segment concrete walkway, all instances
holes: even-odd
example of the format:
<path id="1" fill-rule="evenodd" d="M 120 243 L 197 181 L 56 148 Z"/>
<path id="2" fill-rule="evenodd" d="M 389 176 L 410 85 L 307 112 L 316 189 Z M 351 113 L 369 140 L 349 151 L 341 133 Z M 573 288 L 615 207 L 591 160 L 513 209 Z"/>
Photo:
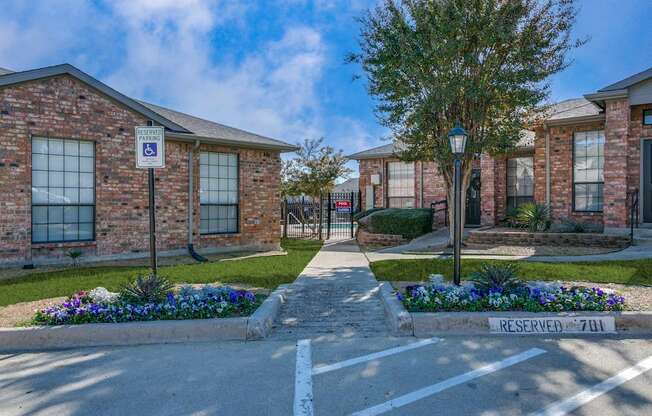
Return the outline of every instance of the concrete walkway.
<path id="1" fill-rule="evenodd" d="M 327 242 L 289 289 L 288 300 L 283 306 L 271 336 L 272 339 L 297 339 L 323 337 L 334 339 L 357 337 L 382 336 L 387 334 L 384 314 L 378 291 L 378 283 L 370 269 L 366 258 L 353 239 L 335 242 Z"/>

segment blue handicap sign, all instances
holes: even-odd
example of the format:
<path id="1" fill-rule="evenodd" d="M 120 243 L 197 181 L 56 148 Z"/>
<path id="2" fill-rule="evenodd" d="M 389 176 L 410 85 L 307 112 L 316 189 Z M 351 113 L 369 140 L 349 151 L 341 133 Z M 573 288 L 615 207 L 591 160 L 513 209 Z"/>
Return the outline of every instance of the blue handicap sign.
<path id="1" fill-rule="evenodd" d="M 157 143 L 145 142 L 143 144 L 143 155 L 146 157 L 156 157 L 157 155 Z"/>

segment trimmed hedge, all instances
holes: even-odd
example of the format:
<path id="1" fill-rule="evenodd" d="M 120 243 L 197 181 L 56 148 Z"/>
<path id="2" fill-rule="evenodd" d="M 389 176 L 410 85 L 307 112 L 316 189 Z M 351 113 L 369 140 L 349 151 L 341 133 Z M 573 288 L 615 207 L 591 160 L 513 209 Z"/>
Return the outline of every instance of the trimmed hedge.
<path id="1" fill-rule="evenodd" d="M 361 211 L 353 215 L 353 221 L 357 221 L 375 212 L 386 209 L 384 208 L 372 208 L 362 211 Z"/>
<path id="2" fill-rule="evenodd" d="M 432 231 L 432 213 L 430 209 L 406 209 L 390 208 L 375 212 L 367 218 L 369 224 L 368 229 L 369 232 L 384 234 L 402 235 L 407 238 L 414 238 Z"/>

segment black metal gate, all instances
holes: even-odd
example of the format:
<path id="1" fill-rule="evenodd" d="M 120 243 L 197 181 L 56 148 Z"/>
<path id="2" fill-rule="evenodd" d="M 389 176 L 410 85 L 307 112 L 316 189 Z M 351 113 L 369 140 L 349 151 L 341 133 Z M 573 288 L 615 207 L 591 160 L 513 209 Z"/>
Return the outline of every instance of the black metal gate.
<path id="1" fill-rule="evenodd" d="M 352 216 L 360 210 L 360 192 L 348 192 L 346 193 L 330 193 L 316 200 L 306 197 L 290 197 L 285 200 L 282 207 L 283 221 L 282 233 L 285 238 L 338 239 L 354 238 L 357 226 Z"/>

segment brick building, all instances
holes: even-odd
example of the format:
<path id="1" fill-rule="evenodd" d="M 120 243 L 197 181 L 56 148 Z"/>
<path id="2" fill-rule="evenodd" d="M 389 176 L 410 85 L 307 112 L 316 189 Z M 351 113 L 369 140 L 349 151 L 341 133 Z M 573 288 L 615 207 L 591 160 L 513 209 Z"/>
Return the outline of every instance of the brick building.
<path id="1" fill-rule="evenodd" d="M 508 209 L 529 201 L 534 201 L 548 205 L 556 222 L 568 218 L 599 226 L 610 232 L 620 232 L 630 225 L 631 195 L 639 194 L 638 218 L 640 223 L 652 223 L 652 68 L 579 98 L 567 100 L 551 106 L 547 111 L 543 121 L 532 128 L 509 157 L 497 158 L 482 154 L 477 160 L 473 178 L 467 197 L 467 224 L 494 225 L 504 218 Z M 438 175 L 435 162 L 403 163 L 396 157 L 393 143 L 352 154 L 350 158 L 359 161 L 360 177 L 359 181 L 363 207 L 429 207 L 432 202 L 446 199 L 446 191 L 443 179 Z"/>
<path id="2" fill-rule="evenodd" d="M 191 243 L 200 253 L 248 248 L 270 249 L 279 247 L 280 205 L 280 153 L 295 150 L 293 145 L 129 98 L 70 65 L 63 65 L 19 72 L 0 69 L 0 184 L 3 196 L 0 200 L 0 264 L 8 265 L 35 264 L 61 261 L 67 250 L 81 250 L 85 259 L 102 259 L 140 257 L 148 254 L 148 213 L 147 170 L 135 168 L 135 126 L 156 125 L 165 127 L 166 146 L 165 168 L 156 170 L 157 245 L 162 254 L 186 254 Z"/>

